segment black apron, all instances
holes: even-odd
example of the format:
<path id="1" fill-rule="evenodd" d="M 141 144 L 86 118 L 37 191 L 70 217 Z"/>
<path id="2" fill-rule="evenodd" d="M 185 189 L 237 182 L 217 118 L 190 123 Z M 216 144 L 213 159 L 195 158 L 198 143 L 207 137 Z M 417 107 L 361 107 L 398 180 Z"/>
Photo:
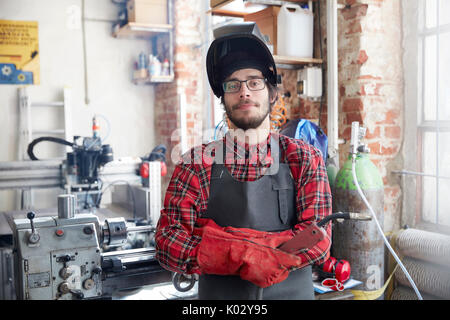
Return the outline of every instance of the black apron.
<path id="1" fill-rule="evenodd" d="M 281 231 L 293 228 L 297 221 L 295 201 L 295 185 L 288 164 L 280 162 L 279 144 L 271 138 L 271 145 L 273 164 L 267 173 L 257 180 L 253 181 L 239 181 L 233 178 L 223 163 L 214 162 L 212 166 L 209 197 L 207 211 L 202 217 L 214 220 L 218 225 L 223 227 L 230 226 L 238 228 L 249 228 L 261 231 Z M 261 299 L 270 300 L 314 300 L 314 292 L 312 280 L 312 269 L 310 265 L 301 269 L 290 272 L 288 278 L 284 281 L 263 289 L 237 276 L 228 276 L 205 274 L 200 276 L 198 289 L 199 299 L 206 300 L 257 300 Z M 216 159 L 224 155 L 216 153 Z M 222 149 L 217 147 L 216 152 Z"/>

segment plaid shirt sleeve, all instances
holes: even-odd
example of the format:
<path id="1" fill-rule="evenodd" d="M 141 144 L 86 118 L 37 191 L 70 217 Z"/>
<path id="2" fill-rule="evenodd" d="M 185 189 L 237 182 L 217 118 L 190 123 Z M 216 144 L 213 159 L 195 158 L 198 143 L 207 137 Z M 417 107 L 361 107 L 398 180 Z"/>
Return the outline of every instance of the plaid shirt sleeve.
<path id="1" fill-rule="evenodd" d="M 155 236 L 156 250 L 156 257 L 162 266 L 171 271 L 182 273 L 191 273 L 195 270 L 191 267 L 196 266 L 194 250 L 201 239 L 201 238 L 193 234 L 195 222 L 200 211 L 200 204 L 201 192 L 199 179 L 194 170 L 194 166 L 187 164 L 178 164 L 175 168 L 165 196 L 163 209 L 162 209 Z"/>
<path id="2" fill-rule="evenodd" d="M 293 229 L 298 230 L 303 230 L 314 221 L 317 222 L 321 220 L 332 213 L 332 197 L 328 180 L 327 172 L 321 154 L 319 150 L 301 141 L 285 137 L 280 140 L 285 143 L 285 149 L 287 161 L 296 184 L 296 208 L 299 213 L 298 222 Z M 303 261 L 307 261 L 311 264 L 320 264 L 326 261 L 329 257 L 329 253 L 331 245 L 331 223 L 328 223 L 326 229 L 327 237 L 313 247 L 298 253 Z"/>

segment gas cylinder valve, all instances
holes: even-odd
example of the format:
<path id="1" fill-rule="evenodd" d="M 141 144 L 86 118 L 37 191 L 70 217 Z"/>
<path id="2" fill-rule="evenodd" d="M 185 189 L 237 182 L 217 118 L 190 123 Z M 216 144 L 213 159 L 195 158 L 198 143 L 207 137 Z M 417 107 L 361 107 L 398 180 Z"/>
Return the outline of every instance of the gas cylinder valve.
<path id="1" fill-rule="evenodd" d="M 358 152 L 363 153 L 369 153 L 370 151 L 369 147 L 365 144 L 361 143 L 361 141 L 364 137 L 366 134 L 366 130 L 368 130 L 364 127 L 359 127 L 359 122 L 355 121 L 356 122 L 352 122 L 351 133 L 350 152 L 354 158 Z"/>

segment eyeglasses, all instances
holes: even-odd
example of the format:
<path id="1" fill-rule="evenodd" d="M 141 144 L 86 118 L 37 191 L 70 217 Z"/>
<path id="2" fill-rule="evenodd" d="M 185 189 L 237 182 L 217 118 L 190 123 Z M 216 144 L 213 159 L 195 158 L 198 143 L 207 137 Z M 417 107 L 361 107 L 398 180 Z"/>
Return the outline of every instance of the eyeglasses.
<path id="1" fill-rule="evenodd" d="M 335 278 L 327 278 L 322 281 L 322 286 L 327 287 L 335 291 L 342 291 L 344 290 L 344 286 L 340 281 Z"/>
<path id="2" fill-rule="evenodd" d="M 238 80 L 232 80 L 224 82 L 223 83 L 223 89 L 225 93 L 235 93 L 239 91 L 240 91 L 242 83 L 246 83 L 247 88 L 251 91 L 256 91 L 263 90 L 265 87 L 266 79 L 264 78 L 251 78 L 253 79 L 243 80 L 244 81 Z"/>

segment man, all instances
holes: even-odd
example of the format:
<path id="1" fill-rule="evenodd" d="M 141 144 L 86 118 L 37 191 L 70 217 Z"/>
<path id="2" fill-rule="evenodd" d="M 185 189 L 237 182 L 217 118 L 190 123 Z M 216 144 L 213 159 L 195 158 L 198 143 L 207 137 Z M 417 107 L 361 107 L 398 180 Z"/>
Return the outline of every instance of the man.
<path id="1" fill-rule="evenodd" d="M 322 263 L 328 258 L 331 241 L 331 226 L 326 227 L 326 237 L 318 243 L 291 255 L 277 248 L 282 244 L 291 239 L 314 221 L 318 221 L 331 213 L 331 195 L 326 172 L 320 151 L 308 144 L 270 131 L 270 112 L 277 99 L 277 72 L 273 58 L 254 22 L 221 27 L 215 30 L 215 39 L 208 50 L 207 67 L 209 82 L 216 96 L 221 99 L 231 127 L 224 138 L 191 150 L 175 168 L 165 198 L 155 237 L 157 258 L 162 266 L 169 270 L 186 274 L 199 274 L 199 299 L 314 299 L 311 264 Z"/>

